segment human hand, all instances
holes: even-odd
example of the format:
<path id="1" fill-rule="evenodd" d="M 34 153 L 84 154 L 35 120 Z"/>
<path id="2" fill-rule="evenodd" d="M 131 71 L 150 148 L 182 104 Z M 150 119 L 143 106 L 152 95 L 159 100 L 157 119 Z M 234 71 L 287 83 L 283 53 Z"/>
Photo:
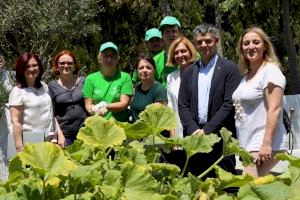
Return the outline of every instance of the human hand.
<path id="1" fill-rule="evenodd" d="M 92 107 L 92 111 L 95 113 L 99 111 L 98 110 L 104 107 L 107 107 L 109 105 L 104 101 L 102 101 Z"/>
<path id="2" fill-rule="evenodd" d="M 203 129 L 196 129 L 198 130 L 194 131 L 192 135 L 204 135 L 205 134 Z"/>
<path id="3" fill-rule="evenodd" d="M 24 150 L 24 146 L 22 141 L 16 141 L 15 143 L 16 151 L 18 152 L 22 152 Z"/>
<path id="4" fill-rule="evenodd" d="M 58 134 L 58 139 L 57 144 L 62 148 L 64 148 L 66 144 L 65 143 L 65 138 L 63 134 Z"/>
<path id="5" fill-rule="evenodd" d="M 264 163 L 272 159 L 272 145 L 270 144 L 262 144 L 261 148 L 260 148 L 258 157 L 256 161 L 256 163 L 258 167 L 262 165 Z"/>
<path id="6" fill-rule="evenodd" d="M 97 112 L 98 115 L 104 117 L 108 111 L 107 107 L 105 106 L 106 107 L 101 107 Z"/>

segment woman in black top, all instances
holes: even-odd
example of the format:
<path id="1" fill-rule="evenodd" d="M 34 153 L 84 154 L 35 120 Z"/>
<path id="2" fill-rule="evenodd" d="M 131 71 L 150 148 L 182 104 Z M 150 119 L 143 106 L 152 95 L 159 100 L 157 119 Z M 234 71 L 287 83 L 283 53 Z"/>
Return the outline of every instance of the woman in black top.
<path id="1" fill-rule="evenodd" d="M 73 143 L 79 130 L 82 126 L 84 121 L 87 116 L 87 113 L 84 106 L 84 100 L 82 94 L 82 89 L 85 77 L 78 77 L 77 75 L 79 68 L 79 64 L 72 51 L 65 50 L 58 53 L 55 57 L 53 63 L 52 72 L 60 76 L 59 77 L 58 80 L 54 80 L 50 82 L 48 86 L 50 95 L 53 101 L 54 107 L 54 112 L 66 140 L 66 145 L 69 145 Z"/>
<path id="2" fill-rule="evenodd" d="M 137 60 L 137 65 L 136 63 L 137 69 L 137 74 L 139 78 L 140 82 L 136 85 L 135 92 L 131 102 L 130 107 L 132 115 L 132 119 L 134 123 L 138 118 L 139 113 L 143 111 L 147 105 L 154 103 L 161 103 L 165 105 L 167 104 L 167 93 L 165 88 L 159 82 L 155 81 L 154 75 L 155 73 L 155 64 L 154 59 L 144 54 L 140 54 Z"/>

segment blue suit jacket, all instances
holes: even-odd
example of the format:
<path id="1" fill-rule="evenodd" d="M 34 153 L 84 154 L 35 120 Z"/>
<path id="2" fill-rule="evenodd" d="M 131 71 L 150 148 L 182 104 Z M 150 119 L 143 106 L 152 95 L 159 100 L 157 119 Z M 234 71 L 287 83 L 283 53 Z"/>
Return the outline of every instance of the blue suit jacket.
<path id="1" fill-rule="evenodd" d="M 200 61 L 193 64 L 184 70 L 180 85 L 178 105 L 180 118 L 184 129 L 184 135 L 190 135 L 199 128 L 202 128 L 206 134 L 211 133 L 216 133 L 223 127 L 225 127 L 235 134 L 234 110 L 232 102 L 232 94 L 240 83 L 241 77 L 237 65 L 230 61 L 222 58 L 219 55 L 213 74 L 209 96 L 207 123 L 202 127 L 199 126 L 198 109 L 198 101 L 202 100 L 198 98 L 198 80 Z"/>

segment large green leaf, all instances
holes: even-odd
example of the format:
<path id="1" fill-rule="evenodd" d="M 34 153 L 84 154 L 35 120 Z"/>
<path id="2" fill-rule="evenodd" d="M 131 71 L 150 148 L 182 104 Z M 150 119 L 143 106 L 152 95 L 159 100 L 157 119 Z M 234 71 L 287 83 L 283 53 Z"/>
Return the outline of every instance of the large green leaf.
<path id="1" fill-rule="evenodd" d="M 135 164 L 139 164 L 144 165 L 142 164 L 147 164 L 146 156 L 145 156 L 142 151 L 141 153 L 138 149 L 132 148 L 118 147 L 120 148 L 116 148 L 116 155 L 117 155 L 115 159 L 113 160 L 117 163 L 124 163 L 128 161 L 131 161 L 135 163 Z"/>
<path id="2" fill-rule="evenodd" d="M 122 174 L 122 190 L 121 199 L 126 200 L 143 200 L 147 199 L 152 200 L 157 200 L 162 199 L 162 196 L 158 194 L 156 189 L 158 185 L 154 178 L 151 176 L 150 171 L 148 171 L 145 167 L 141 165 L 137 165 L 130 162 L 127 162 L 123 164 L 121 172 Z"/>
<path id="3" fill-rule="evenodd" d="M 88 117 L 85 122 L 85 127 L 81 128 L 77 136 L 77 139 L 81 140 L 86 144 L 91 145 L 95 147 L 102 148 L 114 147 L 115 146 L 121 145 L 126 138 L 126 136 L 123 129 L 117 125 L 115 123 L 113 120 L 107 120 L 97 115 L 93 115 L 95 116 Z"/>
<path id="4" fill-rule="evenodd" d="M 286 153 L 280 153 L 282 154 L 277 154 L 276 157 L 276 159 L 282 160 L 284 161 L 285 160 L 289 162 L 291 166 L 294 166 L 300 168 L 300 158 Z"/>
<path id="5" fill-rule="evenodd" d="M 165 163 L 149 163 L 150 168 L 151 167 L 153 171 L 164 174 L 165 175 L 166 175 L 173 174 L 171 175 L 179 174 L 180 172 L 180 168 L 176 165 Z"/>
<path id="6" fill-rule="evenodd" d="M 58 175 L 67 176 L 69 175 L 69 173 L 77 169 L 77 165 L 73 162 L 67 159 L 62 150 L 58 145 L 47 142 L 42 143 L 30 144 L 25 146 L 25 150 L 18 154 L 17 154 L 22 162 L 23 166 L 29 165 L 32 170 L 39 174 L 40 177 L 46 181 L 47 180 L 54 177 L 57 177 Z"/>
<path id="7" fill-rule="evenodd" d="M 241 187 L 238 193 L 238 199 L 245 200 L 283 200 L 292 198 L 292 196 L 291 189 L 286 185 L 281 182 L 277 181 L 271 183 L 259 185 L 254 185 L 253 183 L 245 184 L 247 185 Z"/>
<path id="8" fill-rule="evenodd" d="M 0 200 L 18 200 L 19 199 L 16 192 L 11 192 L 0 196 Z"/>
<path id="9" fill-rule="evenodd" d="M 85 144 L 82 141 L 76 140 L 73 144 L 68 146 L 65 150 L 66 155 L 70 157 L 71 158 L 76 161 L 84 164 L 88 164 L 91 162 L 93 155 L 93 151 L 94 151 L 92 146 Z"/>
<path id="10" fill-rule="evenodd" d="M 239 146 L 239 141 L 232 137 L 232 133 L 225 128 L 220 129 L 220 133 L 223 139 L 223 155 L 226 156 L 232 155 L 236 154 L 240 156 L 242 160 L 242 162 L 244 166 L 248 166 L 249 164 L 253 163 L 253 156 L 247 151 Z"/>
<path id="11" fill-rule="evenodd" d="M 221 189 L 224 189 L 230 187 L 240 187 L 254 180 L 254 177 L 250 176 L 252 175 L 246 174 L 245 176 L 241 175 L 233 175 L 233 174 L 228 172 L 224 170 L 220 167 L 219 166 L 215 166 L 214 168 L 218 178 L 219 178 L 220 182 Z"/>
<path id="12" fill-rule="evenodd" d="M 94 186 L 99 183 L 100 180 L 103 179 L 100 172 L 101 170 L 102 163 L 98 162 L 91 165 L 81 166 L 80 166 L 74 171 L 70 173 L 70 179 L 72 184 L 80 184 L 82 188 L 87 185 L 88 186 L 92 185 L 93 186 Z"/>
<path id="13" fill-rule="evenodd" d="M 154 103 L 147 106 L 145 110 L 139 114 L 139 116 L 140 120 L 144 122 L 148 128 L 150 128 L 152 134 L 156 135 L 160 134 L 163 130 L 170 130 L 176 128 L 176 121 L 175 114 L 172 109 L 168 107 L 158 103 Z"/>
<path id="14" fill-rule="evenodd" d="M 213 145 L 221 140 L 216 134 L 210 134 L 208 135 L 195 135 L 184 137 L 183 139 L 179 140 L 178 141 L 185 150 L 187 154 L 187 157 L 190 157 L 197 153 L 208 153 L 212 151 L 213 147 Z"/>
<path id="15" fill-rule="evenodd" d="M 127 138 L 136 140 L 145 138 L 146 137 L 150 134 L 152 133 L 150 127 L 144 122 L 140 120 L 138 120 L 133 124 L 125 122 L 120 122 L 116 121 L 116 124 L 123 128 L 127 137 Z"/>

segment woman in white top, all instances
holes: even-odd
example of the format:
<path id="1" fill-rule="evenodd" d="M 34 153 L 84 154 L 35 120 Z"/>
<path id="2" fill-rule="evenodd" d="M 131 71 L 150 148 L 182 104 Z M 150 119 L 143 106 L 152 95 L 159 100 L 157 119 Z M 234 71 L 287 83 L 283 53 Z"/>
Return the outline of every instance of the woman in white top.
<path id="1" fill-rule="evenodd" d="M 285 78 L 280 69 L 280 63 L 274 52 L 274 48 L 267 35 L 261 28 L 255 27 L 250 27 L 244 31 L 239 40 L 237 48 L 239 59 L 239 67 L 241 72 L 244 76 L 239 86 L 233 94 L 233 99 L 236 112 L 235 116 L 236 122 L 237 136 L 240 142 L 240 146 L 246 149 L 254 156 L 256 165 L 245 167 L 243 173 L 249 173 L 255 176 L 263 176 L 269 173 L 273 167 L 277 164 L 278 160 L 274 159 L 274 155 L 287 149 L 287 139 L 286 130 L 283 123 L 282 106 L 282 99 L 286 82 Z"/>
<path id="2" fill-rule="evenodd" d="M 179 37 L 179 38 L 173 41 L 169 49 L 168 54 L 167 66 L 179 66 L 179 68 L 167 76 L 167 88 L 168 106 L 172 108 L 176 114 L 177 123 L 177 127 L 175 130 L 171 130 L 170 137 L 178 137 L 183 138 L 183 129 L 180 120 L 178 112 L 178 96 L 181 78 L 181 75 L 184 69 L 197 60 L 197 52 L 193 44 L 187 38 L 183 37 Z"/>
<path id="3" fill-rule="evenodd" d="M 17 152 L 23 151 L 25 141 L 30 143 L 35 142 L 42 142 L 48 139 L 51 140 L 57 133 L 58 137 L 58 143 L 60 146 L 64 146 L 65 139 L 53 115 L 52 101 L 48 93 L 48 86 L 40 80 L 43 73 L 43 68 L 40 60 L 38 56 L 32 53 L 22 53 L 17 61 L 16 70 L 16 85 L 11 92 L 9 98 L 10 111 L 13 127 L 13 135 Z"/>
<path id="4" fill-rule="evenodd" d="M 196 50 L 192 43 L 185 37 L 180 37 L 173 41 L 169 48 L 168 55 L 167 66 L 178 66 L 179 68 L 167 76 L 167 88 L 168 106 L 174 110 L 176 116 L 177 124 L 177 128 L 170 131 L 170 137 L 176 137 L 183 138 L 183 128 L 179 117 L 178 110 L 178 96 L 181 79 L 182 71 L 191 64 L 197 59 L 197 55 Z M 176 148 L 168 154 L 164 154 L 168 163 L 175 164 L 183 169 L 186 158 L 185 152 L 180 149 Z"/>

